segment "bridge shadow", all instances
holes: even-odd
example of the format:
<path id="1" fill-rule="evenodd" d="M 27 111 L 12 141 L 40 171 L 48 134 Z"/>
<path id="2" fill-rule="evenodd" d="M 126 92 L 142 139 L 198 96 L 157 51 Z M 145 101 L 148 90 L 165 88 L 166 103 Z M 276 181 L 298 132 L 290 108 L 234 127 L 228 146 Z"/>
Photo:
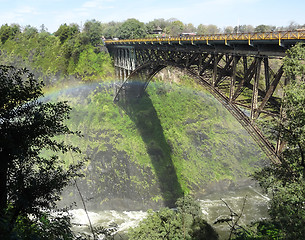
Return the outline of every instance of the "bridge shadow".
<path id="1" fill-rule="evenodd" d="M 171 149 L 165 138 L 161 124 L 156 111 L 148 94 L 144 92 L 139 99 L 132 94 L 125 95 L 117 104 L 130 118 L 135 124 L 146 146 L 147 153 L 148 153 L 159 182 L 159 185 L 165 206 L 173 207 L 176 201 L 179 197 L 183 196 L 183 192 L 177 176 L 176 171 L 171 156 Z"/>

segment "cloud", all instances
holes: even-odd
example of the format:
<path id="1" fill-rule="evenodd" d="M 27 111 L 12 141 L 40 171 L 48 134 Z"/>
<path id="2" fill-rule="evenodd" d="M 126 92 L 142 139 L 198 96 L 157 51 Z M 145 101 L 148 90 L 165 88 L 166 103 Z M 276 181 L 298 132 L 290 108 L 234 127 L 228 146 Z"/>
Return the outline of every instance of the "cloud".
<path id="1" fill-rule="evenodd" d="M 16 13 L 19 14 L 34 14 L 36 15 L 40 13 L 34 8 L 29 6 L 22 6 L 24 7 L 20 7 L 15 10 Z"/>
<path id="2" fill-rule="evenodd" d="M 36 8 L 35 8 L 28 6 L 22 6 L 20 5 L 9 11 L 5 11 L 5 10 L 0 13 L 0 23 L 5 24 L 3 23 L 13 24 L 11 23 L 16 23 L 21 25 L 25 25 L 29 24 L 30 19 L 32 19 L 35 15 L 39 15 L 39 13 Z"/>
<path id="3" fill-rule="evenodd" d="M 106 3 L 108 2 L 112 2 L 112 0 L 90 0 L 92 1 L 87 1 L 84 3 L 83 4 L 81 8 L 84 9 L 105 9 Z"/>
<path id="4" fill-rule="evenodd" d="M 87 1 L 82 4 L 81 7 L 72 9 L 67 12 L 71 13 L 68 15 L 73 15 L 81 17 L 93 18 L 99 14 L 101 10 L 105 10 L 114 8 L 115 7 L 111 5 L 108 3 L 113 1 L 111 0 L 89 0 L 91 1 Z"/>
<path id="5" fill-rule="evenodd" d="M 219 6 L 217 7 L 220 7 L 224 5 L 241 4 L 253 3 L 261 1 L 262 0 L 210 0 L 206 1 L 203 1 L 204 5 L 205 3 L 208 4 L 214 4 Z"/>
<path id="6" fill-rule="evenodd" d="M 85 2 L 82 6 L 82 8 L 99 8 L 103 3 L 103 1 L 99 0 L 92 0 L 94 1 L 89 1 Z"/>
<path id="7" fill-rule="evenodd" d="M 45 23 L 48 27 L 50 32 L 55 32 L 61 24 L 68 23 L 66 24 L 75 23 L 81 25 L 88 20 L 94 19 L 99 20 L 101 15 L 105 15 L 103 13 L 104 10 L 114 8 L 111 4 L 112 0 L 91 0 L 87 1 L 81 1 L 80 5 L 75 3 L 72 8 L 58 8 L 54 9 L 50 12 L 45 12 L 51 16 L 51 20 Z"/>

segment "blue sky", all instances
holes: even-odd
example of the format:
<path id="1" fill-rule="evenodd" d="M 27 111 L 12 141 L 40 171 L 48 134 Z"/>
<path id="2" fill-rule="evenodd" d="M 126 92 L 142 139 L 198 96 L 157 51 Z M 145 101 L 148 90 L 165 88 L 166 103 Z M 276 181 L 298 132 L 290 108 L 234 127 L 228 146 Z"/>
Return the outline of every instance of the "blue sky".
<path id="1" fill-rule="evenodd" d="M 43 24 L 47 27 L 50 32 L 55 32 L 62 23 L 76 23 L 80 25 L 88 20 L 95 19 L 102 22 L 117 21 L 123 21 L 129 18 L 135 18 L 144 22 L 148 22 L 154 19 L 159 18 L 169 19 L 170 18 L 176 18 L 185 23 L 193 23 L 196 27 L 200 24 L 214 24 L 220 27 L 248 24 L 255 26 L 262 24 L 281 26 L 287 26 L 293 21 L 299 24 L 305 24 L 305 1 L 303 0 L 230 0 L 0 0 L 0 25 L 7 23 L 17 23 L 23 26 L 30 25 L 38 28 Z"/>

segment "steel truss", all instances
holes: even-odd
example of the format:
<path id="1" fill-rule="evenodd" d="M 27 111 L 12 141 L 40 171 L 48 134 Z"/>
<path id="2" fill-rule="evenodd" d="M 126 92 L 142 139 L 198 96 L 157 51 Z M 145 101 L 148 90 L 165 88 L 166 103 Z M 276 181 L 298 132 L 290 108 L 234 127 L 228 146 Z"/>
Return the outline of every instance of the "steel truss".
<path id="1" fill-rule="evenodd" d="M 115 87 L 116 89 L 114 101 L 118 101 L 128 95 L 139 97 L 142 95 L 152 78 L 165 67 L 170 66 L 177 67 L 199 81 L 203 86 L 219 100 L 244 127 L 265 152 L 270 159 L 274 161 L 278 161 L 278 149 L 271 144 L 258 128 L 255 123 L 256 118 L 269 116 L 278 117 L 280 113 L 281 101 L 283 94 L 282 88 L 285 84 L 283 73 L 283 66 L 275 66 L 274 61 L 282 62 L 278 60 L 272 60 L 270 56 L 257 54 L 255 55 L 228 52 L 214 51 L 207 52 L 185 48 L 153 48 L 125 46 L 108 47 L 110 53 L 114 58 L 114 62 L 117 78 L 123 81 Z"/>

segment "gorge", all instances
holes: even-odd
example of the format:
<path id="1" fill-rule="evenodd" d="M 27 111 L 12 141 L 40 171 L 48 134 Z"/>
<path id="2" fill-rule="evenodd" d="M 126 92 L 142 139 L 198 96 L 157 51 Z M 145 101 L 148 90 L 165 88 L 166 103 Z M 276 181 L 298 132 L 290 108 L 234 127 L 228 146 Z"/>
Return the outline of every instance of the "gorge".
<path id="1" fill-rule="evenodd" d="M 251 180 L 249 175 L 268 163 L 268 159 L 239 123 L 229 114 L 225 108 L 199 85 L 195 84 L 192 79 L 172 69 L 161 72 L 149 86 L 144 96 L 128 106 L 118 105 L 113 102 L 113 82 L 107 83 L 84 84 L 65 89 L 50 97 L 54 97 L 58 100 L 68 100 L 73 109 L 68 125 L 71 129 L 81 131 L 83 135 L 81 139 L 66 138 L 65 140 L 79 146 L 89 159 L 84 170 L 85 178 L 78 180 L 78 184 L 85 199 L 87 208 L 92 213 L 97 225 L 117 222 L 121 231 L 126 231 L 126 225 L 135 223 L 144 216 L 147 209 L 152 209 L 156 210 L 166 206 L 172 207 L 179 196 L 190 194 L 200 201 L 204 213 L 211 225 L 221 215 L 228 214 L 228 210 L 220 199 L 225 199 L 237 209 L 241 208 L 243 199 L 247 196 L 247 217 L 245 224 L 266 216 L 266 206 L 268 198 L 260 194 Z M 64 192 L 62 201 L 66 204 L 76 201 L 77 205 L 76 210 L 83 207 L 76 188 L 73 186 Z M 224 225 L 219 227 L 219 231 L 225 236 L 228 229 Z M 128 218 L 129 214 L 134 217 Z"/>

